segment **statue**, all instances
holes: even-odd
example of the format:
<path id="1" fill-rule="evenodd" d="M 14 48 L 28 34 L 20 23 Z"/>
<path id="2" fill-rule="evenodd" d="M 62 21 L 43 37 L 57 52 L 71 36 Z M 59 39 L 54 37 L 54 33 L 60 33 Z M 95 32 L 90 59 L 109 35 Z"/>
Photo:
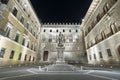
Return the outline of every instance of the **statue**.
<path id="1" fill-rule="evenodd" d="M 62 41 L 63 43 L 63 34 L 60 32 L 58 39 L 59 41 L 58 46 L 63 46 Z"/>

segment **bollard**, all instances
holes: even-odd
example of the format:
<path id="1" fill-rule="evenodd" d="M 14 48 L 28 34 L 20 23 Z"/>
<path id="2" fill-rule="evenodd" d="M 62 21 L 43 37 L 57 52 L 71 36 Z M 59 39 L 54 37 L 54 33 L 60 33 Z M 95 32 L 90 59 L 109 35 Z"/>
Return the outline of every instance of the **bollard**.
<path id="1" fill-rule="evenodd" d="M 83 70 L 83 66 L 81 66 L 81 70 Z"/>
<path id="2" fill-rule="evenodd" d="M 113 68 L 111 65 L 110 68 Z"/>
<path id="3" fill-rule="evenodd" d="M 39 70 L 41 70 L 41 66 L 39 66 Z"/>

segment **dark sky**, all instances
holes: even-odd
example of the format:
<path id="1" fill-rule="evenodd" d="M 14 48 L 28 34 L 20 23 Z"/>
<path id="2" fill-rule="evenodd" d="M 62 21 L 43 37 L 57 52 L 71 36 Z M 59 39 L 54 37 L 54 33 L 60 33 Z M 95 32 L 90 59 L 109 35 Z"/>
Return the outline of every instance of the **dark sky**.
<path id="1" fill-rule="evenodd" d="M 57 23 L 80 23 L 82 19 L 86 13 L 86 12 L 88 9 L 90 5 L 92 0 L 30 0 L 41 22 L 42 21 L 44 23 L 48 22 Z"/>

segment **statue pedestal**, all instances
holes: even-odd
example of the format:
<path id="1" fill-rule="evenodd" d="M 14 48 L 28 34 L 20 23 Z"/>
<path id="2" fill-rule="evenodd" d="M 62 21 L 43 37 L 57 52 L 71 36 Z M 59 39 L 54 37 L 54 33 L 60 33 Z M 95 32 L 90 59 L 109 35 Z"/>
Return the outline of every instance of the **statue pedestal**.
<path id="1" fill-rule="evenodd" d="M 63 46 L 59 46 L 56 48 L 58 53 L 57 54 L 57 59 L 56 64 L 64 64 L 65 63 L 64 56 L 64 51 L 65 47 Z"/>

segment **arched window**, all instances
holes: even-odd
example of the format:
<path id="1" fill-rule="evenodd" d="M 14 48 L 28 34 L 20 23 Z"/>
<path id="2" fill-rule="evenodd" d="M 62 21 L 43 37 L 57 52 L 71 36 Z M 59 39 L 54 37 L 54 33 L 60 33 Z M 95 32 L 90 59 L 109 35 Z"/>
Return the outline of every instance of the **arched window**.
<path id="1" fill-rule="evenodd" d="M 52 30 L 49 31 L 52 32 Z"/>

